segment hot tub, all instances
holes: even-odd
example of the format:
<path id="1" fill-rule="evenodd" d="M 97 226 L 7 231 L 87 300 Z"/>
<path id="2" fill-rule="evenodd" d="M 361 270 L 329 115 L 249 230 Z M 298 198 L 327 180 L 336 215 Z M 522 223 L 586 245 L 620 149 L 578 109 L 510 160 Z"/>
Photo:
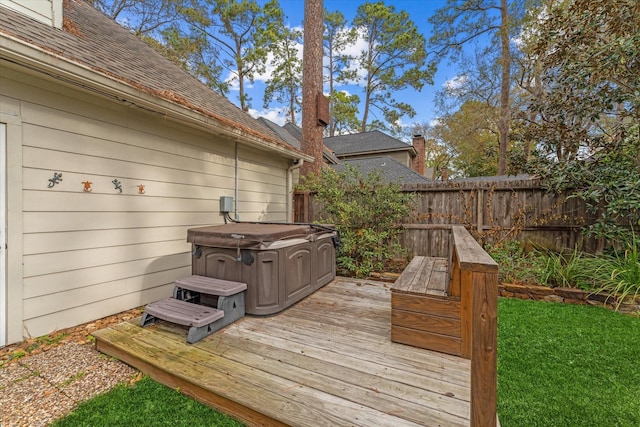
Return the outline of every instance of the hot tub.
<path id="1" fill-rule="evenodd" d="M 326 228 L 307 225 L 275 224 L 231 223 L 222 225 L 189 229 L 187 239 L 193 246 L 192 270 L 193 274 L 222 279 L 243 282 L 247 284 L 245 299 L 245 313 L 255 315 L 267 315 L 276 313 L 288 307 L 333 280 L 335 276 L 335 253 L 334 240 L 336 232 Z"/>

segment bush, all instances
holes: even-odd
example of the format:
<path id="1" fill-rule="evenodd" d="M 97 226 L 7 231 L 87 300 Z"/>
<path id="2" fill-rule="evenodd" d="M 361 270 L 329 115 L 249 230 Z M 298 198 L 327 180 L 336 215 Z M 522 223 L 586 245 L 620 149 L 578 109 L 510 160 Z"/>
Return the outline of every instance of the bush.
<path id="1" fill-rule="evenodd" d="M 618 308 L 621 302 L 627 297 L 636 297 L 640 295 L 640 240 L 634 232 L 631 239 L 626 243 L 624 252 L 617 251 L 612 255 L 604 256 L 597 275 L 601 278 L 594 287 L 595 293 L 606 293 L 610 295 L 617 295 L 616 308 Z"/>
<path id="2" fill-rule="evenodd" d="M 499 278 L 501 282 L 534 284 L 539 283 L 538 276 L 539 275 L 537 259 L 530 254 L 526 254 L 521 244 L 517 241 L 507 241 L 492 245 L 485 245 L 485 249 L 490 256 L 499 264 Z"/>
<path id="3" fill-rule="evenodd" d="M 415 196 L 411 193 L 402 192 L 398 184 L 383 182 L 380 173 L 373 172 L 364 177 L 358 169 L 348 166 L 340 173 L 326 168 L 317 176 L 303 180 L 301 188 L 315 192 L 317 200 L 323 204 L 322 222 L 334 223 L 340 233 L 342 245 L 337 256 L 338 268 L 358 277 L 365 277 L 374 271 L 381 271 L 386 261 L 403 255 L 398 235 L 402 232 L 401 224 L 415 212 Z"/>
<path id="4" fill-rule="evenodd" d="M 634 298 L 640 296 L 640 238 L 631 230 L 631 239 L 620 243 L 623 249 L 609 254 L 596 256 L 575 250 L 570 252 L 555 252 L 548 250 L 536 250 L 526 254 L 517 241 L 507 242 L 500 245 L 486 247 L 487 251 L 499 265 L 500 280 L 506 282 L 535 283 L 543 286 L 580 288 L 593 293 L 609 295 L 612 303 L 618 307 L 626 297 Z"/>

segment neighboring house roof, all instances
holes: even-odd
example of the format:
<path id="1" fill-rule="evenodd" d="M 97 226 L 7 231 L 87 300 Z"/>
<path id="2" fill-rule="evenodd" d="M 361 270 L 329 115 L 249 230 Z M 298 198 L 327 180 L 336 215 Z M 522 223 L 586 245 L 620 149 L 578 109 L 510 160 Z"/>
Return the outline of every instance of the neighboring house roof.
<path id="1" fill-rule="evenodd" d="M 123 103 L 132 103 L 143 108 L 152 108 L 165 114 L 178 121 L 192 120 L 197 125 L 240 141 L 255 144 L 290 157 L 302 157 L 309 161 L 313 159 L 287 143 L 278 134 L 237 107 L 225 98 L 158 53 L 121 26 L 82 0 L 65 0 L 63 11 L 63 30 L 58 29 L 34 20 L 22 14 L 0 6 L 0 57 L 39 71 L 46 70 L 55 79 L 74 84 L 83 81 L 84 87 L 100 94 L 114 98 Z M 91 71 L 89 77 L 85 75 L 87 70 Z"/>
<path id="2" fill-rule="evenodd" d="M 262 123 L 273 131 L 279 134 L 282 139 L 297 149 L 301 149 L 301 141 L 296 137 L 290 133 L 287 129 L 288 124 L 283 127 L 263 117 L 256 119 Z"/>
<path id="3" fill-rule="evenodd" d="M 383 153 L 387 153 L 397 151 L 409 151 L 413 158 L 416 154 L 415 149 L 410 145 L 405 143 L 382 132 L 376 130 L 374 131 L 323 138 L 325 145 L 331 149 L 337 157 L 342 158 L 357 155 Z"/>
<path id="4" fill-rule="evenodd" d="M 379 171 L 384 182 L 393 182 L 401 184 L 408 183 L 421 183 L 432 182 L 430 180 L 402 164 L 389 156 L 374 157 L 355 159 L 345 159 L 339 164 L 331 166 L 337 171 L 341 171 L 345 169 L 345 165 L 349 165 L 359 170 L 361 174 L 365 176 L 374 171 Z"/>
<path id="5" fill-rule="evenodd" d="M 299 141 L 302 141 L 302 129 L 298 126 L 294 124 L 287 122 L 283 127 L 286 131 Z"/>
<path id="6" fill-rule="evenodd" d="M 302 136 L 301 128 L 296 125 L 291 123 L 286 123 L 283 127 L 265 118 L 261 117 L 258 120 L 279 134 L 283 139 L 293 146 L 299 149 L 301 148 Z M 336 164 L 340 161 L 326 145 L 323 145 L 323 160 L 329 164 Z"/>

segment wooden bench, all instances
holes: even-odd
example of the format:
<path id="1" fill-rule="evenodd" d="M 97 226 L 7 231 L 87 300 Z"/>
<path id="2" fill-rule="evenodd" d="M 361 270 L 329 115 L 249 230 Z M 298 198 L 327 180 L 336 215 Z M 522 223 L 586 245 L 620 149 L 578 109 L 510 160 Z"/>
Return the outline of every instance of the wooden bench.
<path id="1" fill-rule="evenodd" d="M 471 360 L 471 426 L 495 426 L 497 422 L 496 397 L 497 387 L 497 299 L 498 265 L 482 248 L 463 226 L 451 226 L 448 258 L 415 257 L 391 288 L 391 340 L 397 342 L 462 357 Z M 447 264 L 446 273 L 442 269 L 443 261 Z"/>
<path id="2" fill-rule="evenodd" d="M 141 320 L 142 327 L 152 324 L 161 319 L 174 323 L 190 327 L 187 337 L 187 343 L 194 343 L 233 322 L 245 316 L 245 292 L 247 287 L 245 283 L 229 281 L 201 276 L 193 275 L 176 281 L 173 293 L 173 297 L 150 303 L 146 307 Z"/>
<path id="3" fill-rule="evenodd" d="M 459 301 L 446 298 L 450 280 L 448 258 L 436 257 L 415 256 L 395 282 L 391 288 L 392 313 L 391 324 L 391 341 L 446 353 L 461 356 L 460 317 L 460 306 Z"/>

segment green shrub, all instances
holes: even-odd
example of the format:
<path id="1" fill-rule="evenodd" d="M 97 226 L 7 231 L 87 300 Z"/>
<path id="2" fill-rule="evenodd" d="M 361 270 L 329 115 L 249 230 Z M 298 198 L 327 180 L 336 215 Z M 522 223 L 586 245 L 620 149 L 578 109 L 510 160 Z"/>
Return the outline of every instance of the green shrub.
<path id="1" fill-rule="evenodd" d="M 341 173 L 325 168 L 320 175 L 303 180 L 301 188 L 316 192 L 316 199 L 322 203 L 323 207 L 322 221 L 335 224 L 340 233 L 342 245 L 337 256 L 338 268 L 357 277 L 365 277 L 374 271 L 381 271 L 386 261 L 403 255 L 399 237 L 402 231 L 401 226 L 415 211 L 415 197 L 412 193 L 402 192 L 398 184 L 384 182 L 379 172 L 373 172 L 364 177 L 358 169 L 348 166 Z"/>
<path id="2" fill-rule="evenodd" d="M 570 287 L 586 289 L 592 288 L 595 280 L 597 280 L 597 272 L 601 263 L 596 257 L 582 252 L 576 248 L 571 252 L 556 252 L 549 250 L 537 250 L 533 256 L 536 260 L 538 266 L 537 273 L 538 280 L 541 284 L 553 287 Z"/>
<path id="3" fill-rule="evenodd" d="M 595 294 L 602 293 L 610 296 L 610 302 L 618 307 L 623 300 L 628 297 L 634 298 L 640 296 L 640 238 L 632 231 L 628 240 L 619 244 L 624 250 L 615 251 L 611 254 L 593 255 L 581 252 L 577 248 L 570 252 L 556 252 L 545 249 L 539 249 L 526 254 L 517 241 L 506 242 L 495 246 L 487 245 L 485 249 L 499 265 L 500 281 L 507 282 L 534 283 L 544 286 L 581 288 Z"/>
<path id="4" fill-rule="evenodd" d="M 538 264 L 536 259 L 530 254 L 526 254 L 521 244 L 517 241 L 506 241 L 495 245 L 486 245 L 485 249 L 490 256 L 499 264 L 499 278 L 501 282 L 516 283 L 538 283 Z"/>
<path id="5" fill-rule="evenodd" d="M 617 295 L 616 309 L 626 297 L 637 297 L 640 293 L 640 241 L 637 235 L 633 233 L 631 238 L 626 242 L 624 252 L 618 251 L 612 255 L 604 256 L 597 272 L 598 282 L 594 287 L 594 293 L 606 293 L 610 295 Z"/>

